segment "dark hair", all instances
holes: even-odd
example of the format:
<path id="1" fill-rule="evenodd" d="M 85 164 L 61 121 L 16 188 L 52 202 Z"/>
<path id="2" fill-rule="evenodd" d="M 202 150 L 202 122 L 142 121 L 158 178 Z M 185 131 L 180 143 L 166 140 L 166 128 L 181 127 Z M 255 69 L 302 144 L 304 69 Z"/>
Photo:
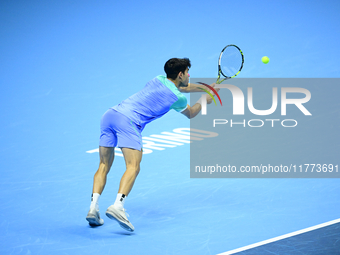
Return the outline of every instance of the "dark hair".
<path id="1" fill-rule="evenodd" d="M 187 58 L 181 58 L 183 59 L 176 58 L 172 58 L 167 61 L 164 66 L 164 71 L 166 72 L 167 76 L 167 78 L 174 80 L 176 79 L 180 71 L 184 73 L 186 69 L 191 67 L 191 64 L 189 59 Z"/>

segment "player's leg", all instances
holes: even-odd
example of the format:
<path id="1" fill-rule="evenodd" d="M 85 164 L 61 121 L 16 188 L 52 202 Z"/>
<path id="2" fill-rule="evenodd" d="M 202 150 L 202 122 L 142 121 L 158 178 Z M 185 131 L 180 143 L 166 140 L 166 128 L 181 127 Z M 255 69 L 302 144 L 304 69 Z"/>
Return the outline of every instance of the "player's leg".
<path id="1" fill-rule="evenodd" d="M 99 151 L 100 161 L 98 169 L 94 176 L 93 185 L 93 189 L 92 198 L 91 202 L 90 209 L 86 218 L 91 226 L 98 226 L 103 225 L 104 221 L 100 218 L 99 207 L 99 203 L 98 205 L 100 195 L 101 195 L 106 184 L 107 176 L 111 168 L 114 158 L 114 147 L 104 147 L 100 146 Z"/>
<path id="2" fill-rule="evenodd" d="M 126 165 L 126 170 L 121 179 L 118 194 L 115 203 L 108 208 L 105 214 L 110 218 L 116 220 L 120 225 L 120 226 L 129 231 L 134 231 L 134 228 L 127 218 L 124 207 L 124 203 L 126 198 L 130 192 L 140 171 L 140 164 L 142 157 L 142 151 L 137 150 L 128 148 L 122 148 L 123 153 Z"/>
<path id="3" fill-rule="evenodd" d="M 124 157 L 126 166 L 126 170 L 121 179 L 118 193 L 124 194 L 126 197 L 129 194 L 139 173 L 140 169 L 140 165 L 142 158 L 142 151 L 137 150 L 128 148 L 122 148 L 122 150 Z"/>
<path id="4" fill-rule="evenodd" d="M 114 158 L 114 147 L 105 147 L 99 146 L 99 151 L 100 161 L 98 169 L 94 176 L 93 187 L 93 194 L 97 193 L 101 195 L 106 184 L 107 176 L 111 168 Z"/>
<path id="5" fill-rule="evenodd" d="M 100 196 L 102 193 L 106 183 L 107 175 L 109 172 L 113 162 L 114 158 L 114 148 L 117 144 L 117 137 L 116 132 L 114 128 L 114 121 L 117 119 L 113 110 L 109 109 L 109 110 L 105 112 L 101 119 L 100 128 L 101 132 L 99 144 L 99 151 L 100 161 L 99 166 L 94 176 L 93 185 L 93 190 L 91 202 L 90 210 L 86 218 L 89 221 L 90 225 L 102 225 L 103 221 L 100 217 L 98 204 Z"/>

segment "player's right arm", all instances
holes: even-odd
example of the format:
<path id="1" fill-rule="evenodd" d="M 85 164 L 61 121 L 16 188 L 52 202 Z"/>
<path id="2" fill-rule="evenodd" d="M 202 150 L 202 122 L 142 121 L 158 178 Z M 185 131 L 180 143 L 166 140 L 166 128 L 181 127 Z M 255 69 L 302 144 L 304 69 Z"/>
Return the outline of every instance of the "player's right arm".
<path id="1" fill-rule="evenodd" d="M 187 105 L 187 107 L 184 111 L 180 112 L 186 116 L 186 117 L 190 119 L 195 117 L 201 110 L 201 105 L 198 100 L 198 102 L 193 105 L 194 106 Z M 209 95 L 206 95 L 207 104 L 209 104 L 214 100 Z"/>
<path id="2" fill-rule="evenodd" d="M 207 89 L 207 87 L 203 85 L 199 84 L 197 84 L 189 83 L 187 87 L 181 87 L 181 86 L 178 88 L 180 92 L 184 93 L 201 92 L 202 92 L 202 89 Z M 217 85 L 214 83 L 210 85 L 213 86 L 211 87 L 215 87 Z"/>

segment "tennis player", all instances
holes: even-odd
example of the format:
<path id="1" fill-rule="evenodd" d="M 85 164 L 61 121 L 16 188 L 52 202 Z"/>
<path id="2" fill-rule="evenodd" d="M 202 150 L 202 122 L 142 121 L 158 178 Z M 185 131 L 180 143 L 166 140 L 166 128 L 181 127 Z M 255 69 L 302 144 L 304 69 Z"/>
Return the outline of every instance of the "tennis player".
<path id="1" fill-rule="evenodd" d="M 100 160 L 99 167 L 94 176 L 92 199 L 89 211 L 86 218 L 91 226 L 101 226 L 104 222 L 100 215 L 98 202 L 106 183 L 107 176 L 114 160 L 114 153 L 115 147 L 121 148 L 126 164 L 126 170 L 121 179 L 117 196 L 115 202 L 107 209 L 106 214 L 109 218 L 117 221 L 121 227 L 128 231 L 134 231 L 134 228 L 128 219 L 124 207 L 125 201 L 133 186 L 140 169 L 140 164 L 142 157 L 142 138 L 141 134 L 146 124 L 162 116 L 172 109 L 183 114 L 190 119 L 196 116 L 201 111 L 201 104 L 198 102 L 191 106 L 187 105 L 187 98 L 181 93 L 198 92 L 202 92 L 200 88 L 205 86 L 194 84 L 189 84 L 189 76 L 188 72 L 191 65 L 189 58 L 180 59 L 178 58 L 172 58 L 166 62 L 164 68 L 167 77 L 161 75 L 156 77 L 147 83 L 143 89 L 122 102 L 106 111 L 101 120 L 101 132 L 99 144 L 99 150 Z M 207 93 L 207 104 L 212 103 L 212 98 Z"/>

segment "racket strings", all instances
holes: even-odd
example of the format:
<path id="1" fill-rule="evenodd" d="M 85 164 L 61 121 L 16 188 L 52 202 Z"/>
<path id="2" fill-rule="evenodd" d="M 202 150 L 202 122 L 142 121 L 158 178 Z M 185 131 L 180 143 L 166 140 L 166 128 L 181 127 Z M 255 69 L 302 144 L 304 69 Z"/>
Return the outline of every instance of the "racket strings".
<path id="1" fill-rule="evenodd" d="M 222 55 L 220 58 L 220 66 L 222 74 L 227 77 L 232 77 L 238 74 L 241 69 L 242 69 L 243 61 L 243 56 L 239 49 L 237 47 L 233 46 L 229 46 L 224 50 Z"/>

